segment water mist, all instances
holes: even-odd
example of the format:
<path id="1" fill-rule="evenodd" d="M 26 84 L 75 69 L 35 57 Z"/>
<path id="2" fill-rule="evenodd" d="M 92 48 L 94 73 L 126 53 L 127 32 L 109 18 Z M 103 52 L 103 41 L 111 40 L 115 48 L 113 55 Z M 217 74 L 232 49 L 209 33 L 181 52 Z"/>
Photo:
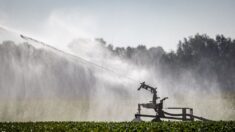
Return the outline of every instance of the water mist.
<path id="1" fill-rule="evenodd" d="M 213 87 L 217 87 L 216 83 L 213 78 L 209 81 L 205 81 L 205 85 L 197 84 L 195 79 L 192 75 L 191 71 L 182 72 L 181 81 L 176 82 L 175 79 L 167 75 L 163 77 L 156 68 L 139 66 L 112 54 L 106 48 L 102 47 L 99 41 L 88 39 L 76 39 L 70 42 L 65 49 L 59 49 L 70 55 L 59 52 L 38 42 L 33 41 L 29 39 L 22 39 L 20 35 L 6 30 L 0 29 L 1 42 L 0 47 L 0 117 L 1 121 L 129 121 L 133 119 L 136 112 L 138 103 L 144 103 L 151 100 L 151 95 L 145 91 L 137 92 L 140 81 L 145 81 L 149 84 L 158 87 L 160 97 L 167 96 L 170 98 L 166 102 L 166 106 L 178 106 L 193 107 L 196 115 L 207 117 L 211 119 L 234 119 L 234 109 L 230 109 L 231 106 L 221 99 L 220 90 L 202 90 L 202 86 Z M 226 112 L 226 116 L 221 112 Z"/>

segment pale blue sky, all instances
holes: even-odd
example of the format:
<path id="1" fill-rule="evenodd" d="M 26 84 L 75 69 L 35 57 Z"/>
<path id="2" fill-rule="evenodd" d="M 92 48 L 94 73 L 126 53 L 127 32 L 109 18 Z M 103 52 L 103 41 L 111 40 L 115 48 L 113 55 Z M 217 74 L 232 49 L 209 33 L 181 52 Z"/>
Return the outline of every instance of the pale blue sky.
<path id="1" fill-rule="evenodd" d="M 61 42 L 64 35 L 64 43 L 76 37 L 89 38 L 103 37 L 108 43 L 111 43 L 116 46 L 135 46 L 139 44 L 144 44 L 148 46 L 162 46 L 165 50 L 175 49 L 179 40 L 197 33 L 205 33 L 214 38 L 216 34 L 223 34 L 229 37 L 235 38 L 235 0 L 114 0 L 34 0 L 0 0 L 0 24 L 29 34 L 52 43 Z"/>

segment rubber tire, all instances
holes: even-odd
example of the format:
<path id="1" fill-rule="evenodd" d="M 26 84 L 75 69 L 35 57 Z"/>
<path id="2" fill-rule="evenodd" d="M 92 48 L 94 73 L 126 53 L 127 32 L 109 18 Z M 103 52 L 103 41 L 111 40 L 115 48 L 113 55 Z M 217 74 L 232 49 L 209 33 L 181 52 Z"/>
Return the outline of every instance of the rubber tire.
<path id="1" fill-rule="evenodd" d="M 152 122 L 160 122 L 162 120 L 158 117 L 157 117 L 153 119 Z"/>

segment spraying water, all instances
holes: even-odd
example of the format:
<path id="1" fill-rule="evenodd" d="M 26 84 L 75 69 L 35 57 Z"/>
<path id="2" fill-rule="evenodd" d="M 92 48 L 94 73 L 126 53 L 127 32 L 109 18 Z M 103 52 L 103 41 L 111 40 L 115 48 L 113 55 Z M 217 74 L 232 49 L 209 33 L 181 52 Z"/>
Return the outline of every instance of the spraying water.
<path id="1" fill-rule="evenodd" d="M 182 82 L 174 82 L 174 78 L 163 78 L 155 72 L 154 68 L 148 68 L 141 67 L 113 55 L 106 49 L 101 46 L 98 41 L 89 39 L 77 39 L 71 42 L 68 47 L 61 49 L 57 49 L 39 41 L 36 41 L 26 36 L 1 28 L 0 31 L 1 38 L 0 51 L 0 59 L 1 63 L 0 70 L 0 94 L 1 98 L 0 105 L 0 116 L 1 121 L 47 121 L 51 120 L 56 121 L 66 120 L 83 121 L 130 121 L 137 109 L 137 103 L 142 102 L 149 96 L 146 92 L 142 97 L 136 90 L 139 84 L 138 80 L 144 80 L 149 83 L 159 87 L 160 96 L 168 96 L 173 98 L 168 101 L 169 106 L 174 105 L 193 107 L 197 115 L 201 115 L 213 119 L 234 119 L 234 109 L 229 109 L 231 106 L 221 99 L 220 91 L 206 91 L 202 92 L 200 88 L 200 84 L 196 84 L 190 72 L 185 72 L 182 76 Z M 212 82 L 208 83 L 208 87 L 217 87 L 216 82 Z M 204 102 L 200 101 L 203 97 L 206 101 Z M 214 106 L 213 110 L 209 109 Z M 188 89 L 189 86 L 193 88 Z"/>
<path id="2" fill-rule="evenodd" d="M 133 83 L 129 78 L 126 78 L 121 74 L 131 69 L 126 75 L 136 74 L 135 67 L 124 63 L 116 58 L 111 61 L 110 56 L 105 55 L 100 51 L 99 47 L 95 47 L 98 53 L 93 52 L 92 55 L 98 56 L 92 60 L 93 62 L 104 61 L 99 59 L 104 56 L 106 61 L 105 63 L 120 69 L 120 74 L 113 73 L 93 64 L 72 55 L 76 55 L 69 51 L 72 54 L 70 55 L 61 53 L 56 50 L 47 47 L 26 37 L 22 35 L 21 36 L 25 40 L 21 40 L 19 35 L 14 40 L 15 34 L 5 30 L 6 31 L 1 30 L 1 34 L 8 34 L 9 39 L 17 42 L 19 39 L 21 44 L 10 41 L 6 41 L 1 44 L 1 95 L 2 100 L 1 103 L 1 116 L 3 121 L 14 120 L 18 121 L 39 120 L 129 120 L 132 115 L 128 113 L 120 113 L 124 106 L 128 109 L 132 109 L 133 113 L 135 109 L 127 106 L 133 106 L 135 103 L 137 98 L 132 94 L 138 84 Z M 80 49 L 81 53 L 77 52 L 78 54 L 91 60 L 87 54 L 92 54 Z M 87 44 L 91 44 L 88 46 L 96 46 L 93 41 L 88 40 Z M 93 47 L 85 47 L 89 49 Z"/>

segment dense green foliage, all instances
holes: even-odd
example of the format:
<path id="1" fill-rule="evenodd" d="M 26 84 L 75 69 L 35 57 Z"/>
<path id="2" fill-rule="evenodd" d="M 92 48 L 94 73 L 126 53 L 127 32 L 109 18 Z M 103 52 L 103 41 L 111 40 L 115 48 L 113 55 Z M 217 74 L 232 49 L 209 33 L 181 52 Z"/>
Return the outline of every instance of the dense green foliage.
<path id="1" fill-rule="evenodd" d="M 94 132 L 98 131 L 102 132 L 109 131 L 159 131 L 183 131 L 188 132 L 193 131 L 208 132 L 212 131 L 213 132 L 217 132 L 222 131 L 231 132 L 235 131 L 235 123 L 234 121 L 230 121 L 224 122 L 225 121 L 222 121 L 218 122 L 139 122 L 141 123 L 133 122 L 119 122 L 121 123 L 115 122 L 34 122 L 18 123 L 14 122 L 10 123 L 0 123 L 0 131 L 10 132 L 21 131 L 39 131 L 37 132 L 45 131 L 49 131 L 62 132 L 67 131 L 71 132 L 78 131 L 94 131 Z"/>

